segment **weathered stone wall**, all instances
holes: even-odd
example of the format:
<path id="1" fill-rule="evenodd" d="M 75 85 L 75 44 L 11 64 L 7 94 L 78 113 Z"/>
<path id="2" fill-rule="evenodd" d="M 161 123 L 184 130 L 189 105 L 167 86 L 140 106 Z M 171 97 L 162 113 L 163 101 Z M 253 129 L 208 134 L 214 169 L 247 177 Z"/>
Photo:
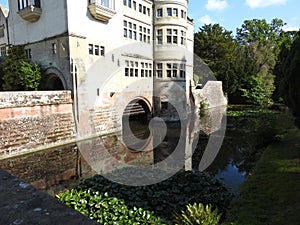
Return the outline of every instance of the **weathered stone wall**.
<path id="1" fill-rule="evenodd" d="M 71 95 L 70 91 L 53 91 L 49 92 L 0 92 L 0 167 L 21 178 L 35 187 L 43 189 L 56 185 L 74 178 L 84 176 L 100 166 L 102 170 L 108 171 L 115 166 L 111 163 L 116 159 L 123 163 L 136 165 L 142 162 L 150 165 L 153 161 L 153 152 L 149 150 L 144 152 L 133 151 L 127 148 L 122 142 L 121 118 L 115 116 L 114 107 L 103 107 L 91 112 L 87 118 L 85 125 L 93 128 L 97 134 L 101 134 L 101 137 L 88 140 L 80 140 L 78 134 L 85 127 L 76 127 L 73 113 L 73 109 Z M 110 135 L 103 135 L 110 132 Z M 111 100 L 109 104 L 114 104 Z"/>
<path id="2" fill-rule="evenodd" d="M 204 102 L 208 108 L 212 108 L 220 106 L 224 106 L 228 104 L 227 98 L 225 96 L 222 87 L 222 82 L 220 81 L 208 81 L 202 89 L 197 89 L 193 90 L 193 93 L 195 100 L 196 109 L 200 109 L 200 106 L 202 102 Z"/>
<path id="3" fill-rule="evenodd" d="M 55 91 L 51 92 L 0 92 L 0 158 L 7 157 L 17 154 L 49 147 L 53 145 L 62 145 L 74 141 L 75 133 L 75 127 L 73 113 L 71 94 L 70 91 Z"/>

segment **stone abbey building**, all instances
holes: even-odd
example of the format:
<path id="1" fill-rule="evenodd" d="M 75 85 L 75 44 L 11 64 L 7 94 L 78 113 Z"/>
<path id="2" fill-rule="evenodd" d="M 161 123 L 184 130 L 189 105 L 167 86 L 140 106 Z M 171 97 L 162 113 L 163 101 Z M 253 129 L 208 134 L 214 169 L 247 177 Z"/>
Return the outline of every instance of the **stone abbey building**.
<path id="1" fill-rule="evenodd" d="M 51 1 L 43 0 L 9 0 L 9 13 L 1 7 L 0 18 L 0 45 L 1 55 L 4 56 L 8 45 L 24 45 L 27 57 L 32 61 L 42 66 L 47 76 L 47 83 L 45 88 L 49 90 L 72 90 L 75 103 L 80 101 L 80 97 L 88 95 L 93 105 L 97 96 L 103 96 L 99 105 L 110 109 L 120 96 L 120 92 L 125 92 L 129 100 L 138 99 L 143 107 L 147 107 L 152 112 L 170 111 L 170 101 L 174 105 L 180 102 L 180 106 L 176 107 L 177 111 L 186 108 L 188 103 L 189 87 L 193 80 L 193 42 L 194 28 L 193 21 L 187 17 L 188 5 L 188 0 L 55 0 Z"/>
<path id="2" fill-rule="evenodd" d="M 89 139 L 86 143 L 77 142 L 79 149 L 91 149 L 87 158 L 97 161 L 101 155 L 105 160 L 104 149 L 111 147 L 109 138 L 106 145 L 102 146 L 92 138 L 100 135 L 115 134 L 111 141 L 120 139 L 119 133 L 128 133 L 128 121 L 131 116 L 137 119 L 160 115 L 149 122 L 151 126 L 140 131 L 138 138 L 131 134 L 122 140 L 132 150 L 152 150 L 161 142 L 166 149 L 168 141 L 175 137 L 173 133 L 165 137 L 160 133 L 166 129 L 160 124 L 161 119 L 186 122 L 180 124 L 183 138 L 187 142 L 182 142 L 182 149 L 190 149 L 200 126 L 189 114 L 189 109 L 199 109 L 201 100 L 206 99 L 210 108 L 227 104 L 222 88 L 222 83 L 217 81 L 208 81 L 201 90 L 194 88 L 193 72 L 193 49 L 194 25 L 192 20 L 187 17 L 188 0 L 8 0 L 9 11 L 0 6 L 0 59 L 5 56 L 9 45 L 24 45 L 26 54 L 31 61 L 40 65 L 46 75 L 45 90 L 70 90 L 63 92 L 0 92 L 2 99 L 2 112 L 3 130 L 2 145 L 8 155 L 23 146 L 25 150 L 36 148 L 51 140 L 59 145 L 75 141 Z M 207 130 L 216 130 L 216 121 L 222 121 L 222 116 L 214 116 L 212 125 L 208 126 Z M 118 150 L 112 147 L 111 152 L 118 155 Z M 132 143 L 138 143 L 138 148 L 130 147 Z M 12 103 L 17 102 L 16 107 L 11 107 Z M 20 138 L 15 138 L 14 134 L 20 134 Z M 25 137 L 27 141 L 28 146 L 24 145 Z M 20 103 L 24 109 L 20 111 Z"/>

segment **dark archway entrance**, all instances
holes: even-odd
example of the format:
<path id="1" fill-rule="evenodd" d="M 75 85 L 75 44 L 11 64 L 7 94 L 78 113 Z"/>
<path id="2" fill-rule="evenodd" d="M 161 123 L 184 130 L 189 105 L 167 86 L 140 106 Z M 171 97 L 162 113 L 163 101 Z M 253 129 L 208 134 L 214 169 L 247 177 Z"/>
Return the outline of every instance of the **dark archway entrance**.
<path id="1" fill-rule="evenodd" d="M 139 99 L 135 99 L 128 104 L 125 109 L 123 113 L 122 122 L 123 143 L 130 149 L 136 151 L 141 151 L 145 150 L 150 143 L 152 139 L 151 137 L 151 133 L 149 129 L 149 120 L 151 116 L 151 111 L 147 103 L 143 100 Z"/>
<path id="2" fill-rule="evenodd" d="M 50 74 L 46 86 L 48 90 L 65 90 L 65 88 L 64 88 L 62 80 L 55 74 Z"/>

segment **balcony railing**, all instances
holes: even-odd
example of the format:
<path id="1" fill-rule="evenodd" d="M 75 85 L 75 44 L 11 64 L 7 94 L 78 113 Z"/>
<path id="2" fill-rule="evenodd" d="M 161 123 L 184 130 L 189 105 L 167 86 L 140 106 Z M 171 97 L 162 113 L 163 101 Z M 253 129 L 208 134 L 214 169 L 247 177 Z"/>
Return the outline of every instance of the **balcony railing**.
<path id="1" fill-rule="evenodd" d="M 106 22 L 113 17 L 116 13 L 115 8 L 115 4 L 114 0 L 89 0 L 89 4 L 88 8 L 92 16 L 96 19 L 100 21 Z"/>
<path id="2" fill-rule="evenodd" d="M 19 11 L 17 12 L 23 19 L 28 21 L 31 22 L 36 22 L 40 18 L 42 11 L 41 7 L 40 0 L 19 0 L 18 4 L 19 8 Z"/>

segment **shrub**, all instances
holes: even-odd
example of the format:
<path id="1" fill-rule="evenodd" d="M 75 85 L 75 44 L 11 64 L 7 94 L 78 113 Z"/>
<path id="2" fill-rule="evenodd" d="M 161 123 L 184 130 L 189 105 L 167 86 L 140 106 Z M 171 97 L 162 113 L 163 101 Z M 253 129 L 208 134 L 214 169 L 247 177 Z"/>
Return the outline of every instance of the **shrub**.
<path id="1" fill-rule="evenodd" d="M 40 67 L 36 64 L 30 62 L 25 55 L 25 51 L 24 46 L 11 46 L 8 51 L 8 55 L 6 56 L 2 65 L 1 66 L 1 76 L 2 82 L 1 80 L 3 90 L 10 91 L 30 91 L 37 90 L 39 86 L 41 79 L 41 74 Z"/>
<path id="2" fill-rule="evenodd" d="M 175 224 L 180 225 L 195 225 L 199 224 L 206 225 L 217 225 L 220 220 L 221 216 L 220 213 L 219 215 L 216 208 L 213 212 L 212 210 L 212 206 L 211 205 L 207 205 L 205 206 L 201 203 L 197 204 L 195 203 L 192 205 L 190 204 L 186 206 L 186 210 L 181 212 L 181 214 L 176 214 L 175 217 Z"/>
<path id="3" fill-rule="evenodd" d="M 140 208 L 135 207 L 131 208 L 127 207 L 124 200 L 119 199 L 114 197 L 110 197 L 107 193 L 102 194 L 98 192 L 90 190 L 77 190 L 73 189 L 64 193 L 57 195 L 58 199 L 65 204 L 71 207 L 88 217 L 102 224 L 162 224 L 160 218 L 155 217 L 153 212 L 147 211 Z"/>
<path id="4" fill-rule="evenodd" d="M 186 171 L 180 171 L 172 177 L 166 180 L 156 184 L 145 186 L 128 186 L 115 183 L 102 176 L 97 175 L 89 179 L 84 180 L 81 184 L 76 187 L 77 190 L 84 190 L 91 189 L 102 194 L 106 192 L 111 196 L 113 196 L 119 199 L 124 199 L 128 207 L 134 207 L 152 211 L 166 223 L 172 223 L 174 213 L 179 213 L 184 210 L 187 204 L 199 203 L 208 204 L 218 208 L 221 213 L 225 213 L 233 196 L 223 185 L 221 182 L 206 173 Z M 115 174 L 119 173 L 121 171 L 114 171 Z"/>

